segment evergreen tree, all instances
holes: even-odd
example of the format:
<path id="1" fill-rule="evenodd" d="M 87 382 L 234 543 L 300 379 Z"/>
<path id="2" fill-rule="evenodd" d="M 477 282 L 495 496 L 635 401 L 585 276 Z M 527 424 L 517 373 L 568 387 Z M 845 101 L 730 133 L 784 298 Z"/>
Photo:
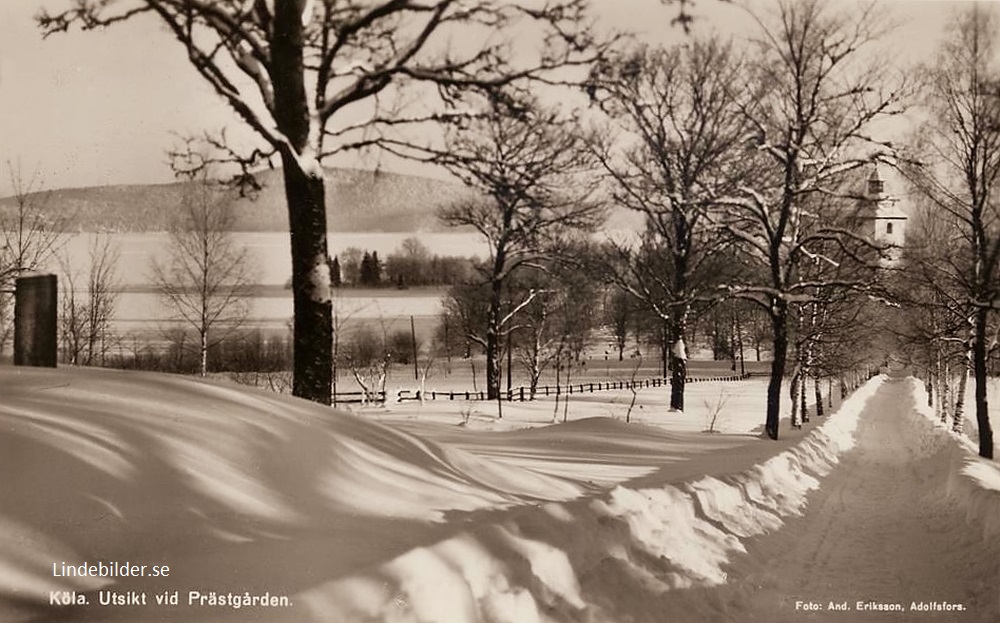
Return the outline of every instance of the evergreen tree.
<path id="1" fill-rule="evenodd" d="M 373 265 L 371 252 L 365 251 L 360 265 L 359 276 L 359 284 L 362 286 L 369 286 L 373 284 Z"/>
<path id="2" fill-rule="evenodd" d="M 381 285 L 381 280 L 383 269 L 381 261 L 378 256 L 377 251 L 372 251 L 370 267 L 371 272 L 369 285 L 373 287 L 377 287 Z"/>
<path id="3" fill-rule="evenodd" d="M 330 261 L 331 286 L 335 288 L 340 288 L 342 285 L 342 278 L 339 260 L 335 255 Z"/>

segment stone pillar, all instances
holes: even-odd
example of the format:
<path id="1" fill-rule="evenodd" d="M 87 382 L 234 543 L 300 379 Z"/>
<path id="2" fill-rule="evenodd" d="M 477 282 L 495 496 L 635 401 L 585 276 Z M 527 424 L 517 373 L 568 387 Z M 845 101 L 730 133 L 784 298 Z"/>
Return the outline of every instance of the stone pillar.
<path id="1" fill-rule="evenodd" d="M 24 366 L 57 367 L 57 279 L 56 275 L 35 273 L 16 278 L 15 295 L 14 341 L 14 364 Z"/>

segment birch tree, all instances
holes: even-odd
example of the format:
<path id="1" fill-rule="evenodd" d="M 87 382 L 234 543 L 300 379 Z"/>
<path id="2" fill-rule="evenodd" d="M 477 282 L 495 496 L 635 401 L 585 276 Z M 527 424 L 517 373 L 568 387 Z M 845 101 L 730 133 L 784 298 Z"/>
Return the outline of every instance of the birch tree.
<path id="1" fill-rule="evenodd" d="M 245 301 L 248 286 L 252 284 L 252 264 L 246 250 L 237 244 L 231 231 L 234 217 L 232 199 L 204 176 L 189 188 L 177 219 L 170 232 L 169 257 L 166 261 L 154 261 L 152 265 L 152 280 L 164 304 L 186 328 L 193 328 L 198 336 L 199 374 L 205 376 L 208 370 L 208 353 L 212 347 L 241 326 L 249 311 Z"/>
<path id="2" fill-rule="evenodd" d="M 1000 47 L 997 31 L 1000 21 L 993 9 L 976 5 L 954 14 L 933 64 L 925 69 L 923 82 L 927 117 L 915 152 L 922 155 L 921 162 L 908 170 L 910 179 L 932 203 L 951 229 L 947 237 L 951 247 L 939 250 L 939 254 L 949 255 L 950 281 L 960 294 L 958 304 L 968 312 L 968 338 L 958 336 L 969 345 L 967 361 L 975 380 L 975 408 L 979 434 L 979 455 L 994 458 L 993 435 L 987 401 L 987 363 L 990 340 L 989 321 L 1000 302 L 1000 211 L 996 196 L 1000 170 L 1000 62 L 997 57 Z"/>
<path id="3" fill-rule="evenodd" d="M 968 284 L 966 279 L 971 262 L 967 239 L 963 236 L 961 222 L 919 193 L 917 207 L 907 234 L 907 243 L 902 256 L 902 269 L 895 280 L 896 298 L 905 306 L 894 332 L 900 350 L 925 369 L 925 380 L 930 402 L 942 422 L 960 433 L 963 419 L 952 417 L 964 397 L 964 385 L 957 394 L 954 384 L 955 372 L 959 373 L 959 385 L 971 370 L 975 310 L 967 298 Z M 917 173 L 915 169 L 908 169 L 911 179 Z"/>
<path id="4" fill-rule="evenodd" d="M 791 306 L 813 302 L 819 292 L 834 290 L 869 291 L 878 269 L 879 246 L 861 232 L 861 224 L 851 217 L 858 194 L 846 177 L 849 172 L 892 155 L 891 145 L 873 138 L 875 122 L 902 111 L 903 82 L 893 78 L 868 50 L 885 31 L 873 5 L 841 7 L 831 2 L 782 0 L 771 18 L 756 18 L 761 35 L 755 43 L 754 68 L 755 96 L 745 112 L 751 124 L 752 136 L 746 157 L 752 159 L 755 172 L 731 202 L 724 226 L 743 249 L 745 261 L 760 267 L 749 282 L 728 284 L 729 294 L 757 302 L 769 315 L 772 331 L 772 361 L 768 391 L 765 431 L 770 439 L 778 438 L 781 389 L 786 367 Z"/>
<path id="5" fill-rule="evenodd" d="M 253 168 L 272 159 L 281 164 L 290 226 L 294 320 L 294 395 L 325 404 L 331 401 L 332 331 L 324 160 L 346 150 L 375 145 L 389 132 L 463 116 L 462 91 L 473 88 L 489 89 L 520 80 L 535 79 L 558 83 L 555 71 L 590 62 L 601 47 L 586 25 L 586 0 L 555 0 L 545 3 L 492 0 L 380 0 L 376 2 L 325 0 L 62 0 L 69 8 L 41 12 L 37 20 L 45 37 L 71 29 L 98 30 L 151 14 L 166 26 L 188 56 L 193 70 L 231 107 L 237 119 L 253 131 L 260 143 L 247 153 L 237 149 L 219 133 L 206 137 L 239 165 L 239 180 L 254 185 Z M 527 33 L 538 36 L 512 50 L 511 37 Z M 190 170 L 209 165 L 196 157 L 177 166 Z"/>
<path id="6" fill-rule="evenodd" d="M 60 300 L 60 315 L 59 322 L 64 361 L 76 365 L 104 365 L 110 348 L 111 325 L 120 295 L 117 268 L 120 258 L 120 248 L 109 234 L 97 234 L 90 242 L 88 249 L 88 261 L 83 272 L 67 254 L 60 254 L 59 261 L 63 279 Z"/>

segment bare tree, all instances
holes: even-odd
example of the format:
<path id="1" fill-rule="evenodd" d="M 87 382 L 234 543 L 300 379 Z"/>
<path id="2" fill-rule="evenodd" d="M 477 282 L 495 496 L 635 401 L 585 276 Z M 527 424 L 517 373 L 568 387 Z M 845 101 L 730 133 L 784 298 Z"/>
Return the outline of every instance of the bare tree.
<path id="1" fill-rule="evenodd" d="M 599 298 L 596 280 L 579 264 L 550 265 L 545 271 L 534 271 L 518 279 L 517 289 L 538 292 L 532 301 L 523 309 L 512 344 L 512 348 L 522 368 L 528 374 L 530 399 L 535 399 L 540 376 L 550 367 L 562 365 L 565 358 L 573 359 L 583 351 L 597 321 L 599 312 Z"/>
<path id="2" fill-rule="evenodd" d="M 524 327 L 517 333 L 517 337 L 512 346 L 517 355 L 518 361 L 528 378 L 530 400 L 536 399 L 538 385 L 542 374 L 558 359 L 563 345 L 558 330 L 558 324 L 555 317 L 557 313 L 556 307 L 559 303 L 557 292 L 547 291 L 536 297 L 524 311 Z"/>
<path id="3" fill-rule="evenodd" d="M 579 130 L 553 110 L 544 110 L 533 99 L 508 94 L 490 98 L 488 114 L 451 135 L 447 150 L 434 155 L 432 160 L 444 166 L 464 182 L 484 195 L 482 199 L 466 201 L 445 208 L 439 215 L 443 222 L 452 227 L 471 227 L 483 237 L 489 248 L 489 257 L 480 268 L 488 297 L 485 326 L 469 337 L 482 344 L 486 354 L 486 377 L 488 398 L 497 399 L 500 389 L 500 354 L 503 341 L 517 315 L 538 294 L 537 290 L 515 292 L 505 287 L 515 272 L 523 269 L 542 270 L 547 262 L 564 257 L 576 232 L 594 230 L 603 219 L 603 209 L 590 198 L 595 185 L 582 177 L 591 163 Z M 505 295 L 511 300 L 505 312 Z"/>
<path id="4" fill-rule="evenodd" d="M 425 402 L 426 394 L 426 387 L 427 379 L 431 377 L 439 355 L 439 344 L 433 340 L 424 340 L 419 344 L 417 357 L 418 383 L 418 396 L 421 403 Z"/>
<path id="5" fill-rule="evenodd" d="M 606 294 L 604 302 L 604 323 L 610 330 L 614 338 L 614 342 L 618 355 L 618 361 L 623 361 L 629 333 L 635 323 L 635 309 L 636 301 L 629 293 L 617 287 L 612 287 L 610 292 Z"/>
<path id="6" fill-rule="evenodd" d="M 384 320 L 381 324 L 381 332 L 377 333 L 369 326 L 358 326 L 341 347 L 341 356 L 345 365 L 351 372 L 362 391 L 362 402 L 366 404 L 379 402 L 385 399 L 385 388 L 392 361 L 392 352 L 388 342 L 387 326 Z"/>
<path id="7" fill-rule="evenodd" d="M 280 159 L 289 214 L 294 308 L 294 395 L 326 404 L 331 400 L 332 327 L 328 260 L 325 176 L 321 163 L 326 158 L 349 149 L 377 145 L 386 133 L 461 116 L 461 93 L 468 88 L 490 89 L 519 80 L 538 79 L 558 83 L 557 70 L 589 62 L 603 49 L 586 26 L 584 0 L 555 0 L 545 3 L 492 0 L 454 0 L 353 2 L 300 0 L 76 0 L 71 8 L 53 13 L 43 11 L 37 18 L 45 37 L 78 26 L 85 30 L 100 29 L 151 13 L 168 27 L 188 56 L 193 67 L 262 142 L 252 153 L 237 153 L 222 135 L 205 137 L 240 165 L 239 179 L 253 186 L 252 169 L 265 160 Z M 537 33 L 541 39 L 513 54 L 509 39 L 515 34 Z M 180 167 L 194 170 L 208 164 L 197 153 L 180 149 Z M 471 38 L 464 46 L 450 44 L 457 33 L 486 31 L 489 36 Z"/>
<path id="8" fill-rule="evenodd" d="M 48 207 L 49 194 L 39 191 L 40 180 L 37 171 L 26 179 L 19 166 L 7 161 L 7 171 L 13 190 L 13 205 L 0 206 L 0 354 L 9 341 L 13 330 L 13 288 L 17 276 L 25 271 L 36 270 L 51 264 L 65 240 L 66 215 L 54 214 Z"/>
<path id="9" fill-rule="evenodd" d="M 942 276 L 958 294 L 957 305 L 968 320 L 966 336 L 956 336 L 967 344 L 967 365 L 962 366 L 962 379 L 967 378 L 966 368 L 970 367 L 975 379 L 976 418 L 979 429 L 979 454 L 987 458 L 994 457 L 993 438 L 986 392 L 990 316 L 997 308 L 1000 297 L 1000 213 L 996 197 L 997 184 L 1000 179 L 1000 66 L 997 59 L 1000 43 L 997 32 L 1000 22 L 995 11 L 976 5 L 954 15 L 934 63 L 925 69 L 923 93 L 928 114 L 917 148 L 923 156 L 921 165 L 908 168 L 909 178 L 945 217 L 947 247 L 936 250 L 942 261 Z"/>
<path id="10" fill-rule="evenodd" d="M 612 186 L 613 201 L 644 216 L 646 227 L 642 250 L 622 244 L 613 246 L 622 260 L 610 264 L 624 269 L 611 272 L 615 282 L 666 323 L 671 381 L 670 409 L 683 411 L 687 361 L 686 332 L 695 300 L 714 295 L 713 278 L 718 276 L 712 263 L 727 247 L 708 217 L 716 199 L 732 193 L 739 178 L 738 164 L 748 123 L 743 113 L 748 91 L 742 86 L 740 57 L 729 45 L 710 38 L 667 49 L 639 48 L 599 65 L 592 74 L 589 89 L 594 99 L 614 122 L 614 140 L 606 140 L 595 151 Z"/>
<path id="11" fill-rule="evenodd" d="M 167 261 L 154 261 L 152 265 L 152 279 L 164 303 L 185 327 L 193 328 L 198 334 L 199 372 L 203 377 L 208 371 L 208 350 L 237 329 L 245 320 L 248 310 L 244 299 L 252 279 L 251 259 L 244 248 L 238 246 L 231 231 L 234 217 L 232 199 L 203 173 L 197 181 L 188 187 L 176 221 L 170 233 L 170 255 Z"/>
<path id="12" fill-rule="evenodd" d="M 782 0 L 771 20 L 758 19 L 761 35 L 753 68 L 756 93 L 746 112 L 754 134 L 746 157 L 753 160 L 754 176 L 746 179 L 723 224 L 743 250 L 745 262 L 757 268 L 748 280 L 727 286 L 729 294 L 756 302 L 769 316 L 772 329 L 772 358 L 765 427 L 768 438 L 778 438 L 781 388 L 786 367 L 792 306 L 812 302 L 820 292 L 834 290 L 870 291 L 877 273 L 880 247 L 862 232 L 856 216 L 858 192 L 847 173 L 874 161 L 891 156 L 891 146 L 872 139 L 873 123 L 901 111 L 902 84 L 888 75 L 877 58 L 866 53 L 885 28 L 872 7 L 840 7 L 831 2 Z"/>
<path id="13" fill-rule="evenodd" d="M 917 195 L 917 207 L 907 232 L 907 242 L 901 258 L 901 270 L 896 276 L 894 297 L 903 304 L 902 313 L 891 328 L 900 353 L 905 355 L 910 363 L 923 369 L 929 404 L 934 407 L 942 423 L 961 429 L 962 420 L 952 420 L 952 398 L 955 394 L 953 379 L 955 369 L 964 371 L 971 360 L 974 311 L 966 296 L 964 276 L 969 265 L 968 246 L 962 234 L 962 227 L 952 214 L 942 210 L 921 193 Z M 917 172 L 911 168 L 906 170 L 912 179 Z"/>
<path id="14" fill-rule="evenodd" d="M 63 349 L 63 360 L 74 365 L 105 365 L 107 355 L 112 347 L 111 325 L 120 294 L 117 267 L 120 257 L 120 249 L 110 234 L 97 234 L 91 239 L 88 250 L 88 263 L 83 274 L 75 266 L 73 260 L 64 253 L 59 258 L 63 281 L 60 304 L 60 326 Z M 85 284 L 82 288 L 79 281 L 83 277 Z"/>
<path id="15" fill-rule="evenodd" d="M 334 329 L 332 351 L 332 378 L 331 393 L 333 406 L 337 406 L 337 396 L 340 371 L 342 337 L 347 326 L 358 310 L 348 306 L 339 290 L 332 295 L 332 321 Z"/>

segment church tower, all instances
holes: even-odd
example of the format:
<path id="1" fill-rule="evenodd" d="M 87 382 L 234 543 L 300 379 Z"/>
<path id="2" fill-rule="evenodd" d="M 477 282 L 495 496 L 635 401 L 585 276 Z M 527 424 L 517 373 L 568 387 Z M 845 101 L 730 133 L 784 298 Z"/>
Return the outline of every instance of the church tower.
<path id="1" fill-rule="evenodd" d="M 861 201 L 860 212 L 867 234 L 880 243 L 901 248 L 904 242 L 907 217 L 898 207 L 899 199 L 889 196 L 885 191 L 885 185 L 876 164 L 867 180 L 867 188 Z M 893 253 L 894 257 L 899 254 Z"/>

